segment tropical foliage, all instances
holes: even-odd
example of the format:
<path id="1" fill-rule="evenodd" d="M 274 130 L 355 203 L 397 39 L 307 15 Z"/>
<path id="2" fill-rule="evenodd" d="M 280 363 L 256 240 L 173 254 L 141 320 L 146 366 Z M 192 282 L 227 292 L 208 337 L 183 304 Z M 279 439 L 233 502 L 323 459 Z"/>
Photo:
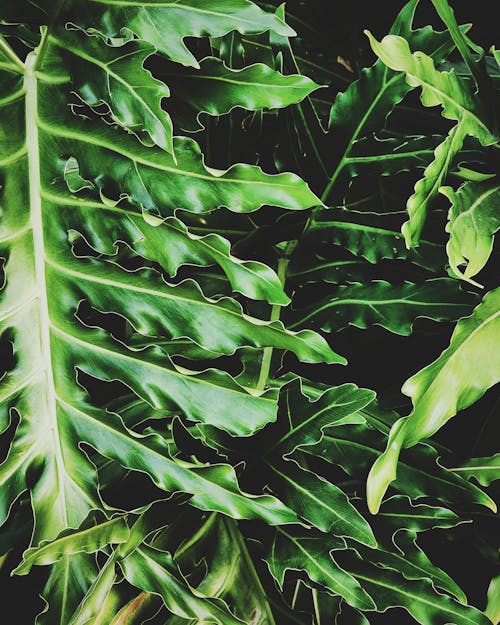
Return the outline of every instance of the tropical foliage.
<path id="1" fill-rule="evenodd" d="M 23 604 L 14 606 L 9 622 L 63 625 L 299 624 L 303 625 L 400 623 L 486 625 L 500 619 L 496 503 L 500 464 L 494 422 L 494 386 L 500 379 L 500 297 L 494 236 L 500 225 L 498 96 L 500 55 L 475 43 L 446 0 L 427 2 L 435 26 L 418 26 L 415 0 L 402 7 L 386 37 L 366 33 L 376 62 L 355 46 L 348 55 L 327 36 L 322 10 L 312 16 L 308 3 L 291 2 L 289 7 L 245 0 L 40 0 L 0 1 L 0 571 L 5 599 L 21 587 Z"/>

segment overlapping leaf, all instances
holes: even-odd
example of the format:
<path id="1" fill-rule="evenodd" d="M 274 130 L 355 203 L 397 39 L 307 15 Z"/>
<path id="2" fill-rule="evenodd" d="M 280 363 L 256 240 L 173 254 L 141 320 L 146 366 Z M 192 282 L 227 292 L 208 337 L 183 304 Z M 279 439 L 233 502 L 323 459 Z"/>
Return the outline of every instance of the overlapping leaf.
<path id="1" fill-rule="evenodd" d="M 352 325 L 361 328 L 366 328 L 375 323 L 393 332 L 404 335 L 410 334 L 415 320 L 420 317 L 425 317 L 440 321 L 454 321 L 470 312 L 473 299 L 469 294 L 458 291 L 454 280 L 439 278 L 419 285 L 407 282 L 402 285 L 392 285 L 385 281 L 376 281 L 366 284 L 355 283 L 341 286 L 331 295 L 296 313 L 298 319 L 291 324 L 291 328 L 304 326 L 319 327 L 323 330 L 331 332 Z"/>
<path id="2" fill-rule="evenodd" d="M 456 275 L 476 285 L 472 279 L 484 267 L 492 252 L 494 235 L 500 226 L 498 207 L 498 203 L 500 199 L 500 186 L 493 181 L 489 182 L 467 182 L 455 192 L 451 187 L 445 187 L 440 191 L 447 196 L 451 203 L 447 230 L 450 234 L 447 250 L 450 265 Z M 464 264 L 466 269 L 461 269 Z"/>
<path id="3" fill-rule="evenodd" d="M 500 364 L 495 340 L 498 335 L 500 310 L 499 301 L 500 290 L 496 289 L 487 294 L 471 316 L 463 319 L 457 324 L 449 346 L 438 359 L 410 378 L 403 387 L 403 391 L 412 398 L 414 409 L 410 416 L 396 422 L 392 427 L 386 451 L 375 463 L 371 470 L 367 485 L 368 503 L 372 511 L 377 511 L 386 488 L 396 476 L 398 458 L 401 448 L 413 446 L 419 441 L 432 435 L 460 410 L 469 406 L 500 379 Z M 488 361 L 488 367 L 483 367 L 484 359 Z M 489 507 L 496 508 L 492 501 Z"/>

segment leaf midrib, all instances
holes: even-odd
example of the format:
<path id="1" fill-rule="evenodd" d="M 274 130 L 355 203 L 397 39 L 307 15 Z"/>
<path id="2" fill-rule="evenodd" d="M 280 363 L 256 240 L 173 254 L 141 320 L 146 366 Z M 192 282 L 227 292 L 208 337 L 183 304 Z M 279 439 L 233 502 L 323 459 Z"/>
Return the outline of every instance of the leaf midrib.
<path id="1" fill-rule="evenodd" d="M 37 119 L 38 100 L 37 96 L 38 86 L 34 68 L 37 57 L 35 52 L 28 55 L 26 62 L 25 84 L 26 94 L 26 142 L 28 150 L 28 170 L 30 213 L 33 235 L 33 246 L 35 277 L 38 294 L 40 321 L 40 332 L 42 365 L 46 372 L 47 423 L 53 439 L 54 461 L 63 500 L 65 496 L 64 481 L 64 474 L 66 470 L 61 445 L 57 415 L 56 398 L 50 339 L 50 319 L 48 301 L 48 293 L 45 272 L 45 247 L 43 225 L 40 174 L 40 162 Z M 62 519 L 65 527 L 69 526 L 67 507 L 59 496 L 55 505 L 59 505 Z"/>

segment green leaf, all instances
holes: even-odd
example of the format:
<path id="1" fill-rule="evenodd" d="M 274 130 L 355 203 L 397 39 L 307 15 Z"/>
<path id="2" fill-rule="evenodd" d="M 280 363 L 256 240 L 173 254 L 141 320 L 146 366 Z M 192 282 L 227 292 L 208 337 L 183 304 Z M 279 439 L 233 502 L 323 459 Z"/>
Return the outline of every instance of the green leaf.
<path id="1" fill-rule="evenodd" d="M 391 485 L 397 492 L 410 496 L 413 500 L 423 497 L 431 497 L 454 506 L 477 504 L 491 505 L 491 499 L 480 489 L 457 473 L 442 467 L 439 463 L 439 453 L 426 442 L 406 451 L 399 460 L 397 478 Z M 304 448 L 304 452 L 320 457 L 327 461 L 339 465 L 346 473 L 354 478 L 364 480 L 371 465 L 380 454 L 386 441 L 385 436 L 363 426 L 350 425 L 326 429 L 324 437 L 317 445 Z"/>
<path id="2" fill-rule="evenodd" d="M 276 533 L 270 553 L 266 559 L 270 572 L 281 587 L 284 582 L 287 570 L 294 570 L 305 571 L 310 580 L 335 594 L 343 597 L 350 605 L 364 609 L 373 609 L 373 602 L 354 577 L 349 574 L 336 563 L 332 555 L 332 551 L 345 548 L 345 544 L 339 539 L 334 539 L 309 533 L 293 532 L 280 528 Z"/>
<path id="3" fill-rule="evenodd" d="M 272 304 L 287 304 L 289 300 L 285 293 L 277 275 L 271 268 L 260 262 L 242 260 L 233 255 L 230 242 L 218 234 L 197 235 L 190 232 L 186 225 L 174 216 L 164 219 L 144 214 L 137 208 L 123 200 L 118 203 L 93 200 L 75 196 L 62 189 L 60 192 L 44 192 L 44 200 L 56 214 L 64 204 L 71 202 L 75 220 L 85 223 L 85 238 L 93 249 L 110 256 L 116 255 L 119 241 L 123 241 L 139 255 L 149 260 L 159 263 L 169 276 L 175 277 L 179 269 L 186 264 L 200 266 L 216 264 L 224 271 L 233 289 L 253 299 L 263 299 Z M 70 227 L 71 221 L 67 220 L 67 226 Z"/>
<path id="4" fill-rule="evenodd" d="M 156 1 L 144 6 L 125 0 L 110 3 L 105 0 L 91 0 L 90 4 L 83 0 L 74 3 L 70 15 L 74 12 L 82 19 L 86 19 L 88 24 L 107 37 L 116 38 L 123 37 L 123 28 L 149 42 L 173 61 L 194 67 L 198 66 L 196 59 L 184 43 L 184 38 L 205 36 L 218 37 L 223 36 L 233 30 L 248 34 L 272 30 L 284 36 L 293 36 L 294 31 L 273 14 L 264 11 L 248 0 L 212 0 L 208 6 L 205 0 L 182 0 L 182 2 Z"/>
<path id="5" fill-rule="evenodd" d="M 430 136 L 414 136 L 380 139 L 376 137 L 359 140 L 352 146 L 349 157 L 345 158 L 345 169 L 352 177 L 365 174 L 388 176 L 407 171 L 411 171 L 418 167 L 427 167 L 434 156 L 434 151 L 444 138 L 439 135 Z"/>
<path id="6" fill-rule="evenodd" d="M 47 160 L 42 183 L 42 191 L 53 192 L 53 180 L 59 180 L 64 176 L 60 153 L 71 155 L 78 163 L 82 177 L 91 182 L 101 194 L 116 201 L 126 196 L 136 206 L 161 217 L 168 217 L 180 208 L 196 213 L 210 212 L 219 207 L 226 206 L 236 213 L 256 210 L 266 204 L 302 210 L 320 202 L 303 181 L 293 174 L 266 174 L 257 166 L 242 164 L 235 165 L 225 172 L 205 167 L 200 147 L 194 140 L 177 136 L 174 141 L 175 162 L 173 156 L 160 149 L 142 145 L 132 136 L 118 132 L 101 121 L 73 116 L 65 103 L 65 93 L 49 84 L 38 85 L 40 106 L 38 125 Z"/>
<path id="7" fill-rule="evenodd" d="M 488 457 L 472 458 L 459 467 L 455 467 L 450 470 L 459 475 L 467 479 L 474 478 L 483 486 L 488 486 L 494 481 L 500 479 L 500 452 Z"/>
<path id="8" fill-rule="evenodd" d="M 353 384 L 345 384 L 338 387 L 334 387 L 326 391 L 313 401 L 302 392 L 300 381 L 295 380 L 283 387 L 280 392 L 278 418 L 276 423 L 268 426 L 265 433 L 275 441 L 270 449 L 273 455 L 278 453 L 283 456 L 293 453 L 298 447 L 302 448 L 316 443 L 322 439 L 324 428 L 333 424 L 346 423 L 352 423 L 357 411 L 361 409 L 372 401 L 374 396 L 372 391 L 358 388 Z"/>
<path id="9" fill-rule="evenodd" d="M 365 278 L 369 271 L 370 265 L 363 261 L 354 258 L 350 260 L 334 260 L 318 259 L 315 255 L 306 266 L 302 254 L 298 254 L 295 261 L 290 264 L 288 278 L 288 282 L 302 285 L 310 283 L 314 283 L 323 282 L 331 284 L 341 284 L 347 282 L 358 282 Z"/>
<path id="10" fill-rule="evenodd" d="M 484 267 L 492 252 L 494 235 L 500 227 L 500 220 L 497 209 L 500 198 L 500 186 L 493 181 L 484 182 L 467 182 L 455 192 L 451 187 L 444 187 L 440 190 L 451 202 L 447 230 L 450 234 L 447 250 L 451 268 L 456 275 L 473 284 L 478 284 L 472 279 Z M 465 264 L 465 269 L 460 268 Z"/>
<path id="11" fill-rule="evenodd" d="M 436 196 L 449 170 L 451 163 L 462 147 L 465 135 L 465 127 L 460 123 L 451 129 L 447 137 L 436 149 L 434 159 L 424 171 L 424 177 L 416 183 L 413 195 L 409 198 L 406 206 L 409 218 L 402 226 L 402 231 L 408 248 L 418 245 L 425 222 L 429 205 Z"/>
<path id="12" fill-rule="evenodd" d="M 485 614 L 490 620 L 494 625 L 497 625 L 500 621 L 500 575 L 491 580 L 489 585 L 488 592 L 487 606 L 485 612 Z"/>
<path id="13" fill-rule="evenodd" d="M 213 599 L 208 599 L 190 587 L 183 578 L 171 555 L 148 546 L 144 545 L 130 553 L 127 557 L 120 561 L 120 565 L 127 580 L 133 585 L 144 590 L 161 596 L 168 610 L 173 613 L 186 619 L 201 619 L 209 623 L 217 623 L 221 625 L 240 625 L 244 622 L 231 614 L 223 602 Z"/>
<path id="14" fill-rule="evenodd" d="M 234 469 L 226 464 L 199 466 L 174 460 L 170 455 L 168 446 L 159 435 L 138 436 L 125 429 L 121 421 L 117 416 L 109 414 L 106 422 L 103 422 L 98 411 L 88 409 L 84 412 L 64 404 L 65 416 L 65 427 L 74 440 L 81 440 L 98 449 L 100 454 L 117 461 L 124 467 L 146 473 L 151 476 L 156 485 L 167 492 L 185 492 L 193 495 L 190 499 L 190 503 L 204 510 L 218 511 L 236 518 L 256 518 L 261 515 L 269 524 L 291 523 L 296 522 L 296 515 L 274 497 L 269 495 L 261 495 L 255 496 L 242 493 L 239 487 Z"/>
<path id="15" fill-rule="evenodd" d="M 63 556 L 61 560 L 51 566 L 49 577 L 43 588 L 42 598 L 45 602 L 44 610 L 37 616 L 36 625 L 50 625 L 68 623 L 73 612 L 87 592 L 98 573 L 98 568 L 94 556 L 81 553 L 68 556 Z"/>
<path id="16" fill-rule="evenodd" d="M 261 623 L 267 619 L 272 623 L 272 613 L 269 599 L 260 582 L 256 583 L 257 574 L 250 551 L 239 526 L 231 520 L 217 515 L 211 515 L 203 523 L 195 535 L 198 540 L 185 542 L 175 553 L 175 559 L 181 571 L 185 572 L 188 577 L 192 574 L 193 563 L 202 559 L 205 564 L 206 573 L 201 581 L 196 587 L 197 591 L 208 597 L 216 597 L 225 601 L 235 615 L 246 623 L 257 614 L 261 614 Z M 175 620 L 175 625 L 179 625 Z"/>
<path id="17" fill-rule="evenodd" d="M 349 159 L 357 140 L 383 128 L 387 117 L 410 90 L 402 75 L 392 71 L 380 61 L 369 68 L 363 69 L 361 76 L 358 80 L 351 83 L 345 92 L 338 94 L 331 109 L 329 124 L 331 135 L 335 140 L 335 166 L 321 199 L 326 202 L 334 193 L 345 166 L 349 166 Z M 428 27 L 413 31 L 411 25 L 416 5 L 413 1 L 407 3 L 400 12 L 391 30 L 392 36 L 401 35 L 409 39 L 417 47 L 425 49 L 426 53 L 439 62 L 445 58 L 454 45 L 448 33 L 439 33 Z"/>
<path id="18" fill-rule="evenodd" d="M 433 59 L 422 51 L 411 52 L 409 44 L 404 38 L 394 35 L 387 35 L 380 43 L 366 30 L 372 49 L 387 66 L 396 71 L 405 72 L 408 84 L 413 88 L 418 87 L 422 88 L 421 100 L 424 106 L 443 106 L 442 113 L 445 118 L 458 121 L 461 127 L 461 132 L 472 135 L 481 141 L 482 145 L 487 146 L 496 142 L 498 138 L 490 127 L 489 111 L 484 110 L 483 102 L 476 98 L 470 84 L 457 76 L 453 71 L 443 72 L 436 70 Z"/>
<path id="19" fill-rule="evenodd" d="M 475 309 L 472 315 L 459 321 L 451 338 L 450 345 L 439 358 L 405 382 L 402 391 L 412 398 L 414 409 L 411 415 L 396 422 L 392 427 L 386 450 L 373 465 L 367 483 L 367 497 L 370 510 L 376 514 L 387 487 L 395 478 L 400 450 L 404 447 L 410 447 L 433 434 L 458 412 L 474 403 L 489 388 L 500 380 L 500 360 L 495 345 L 495 339 L 500 329 L 500 289 L 495 289 L 486 295 L 483 300 Z M 495 502 L 489 501 L 489 508 L 496 510 Z M 488 367 L 483 366 L 486 357 Z"/>
<path id="20" fill-rule="evenodd" d="M 52 564 L 68 556 L 80 553 L 94 553 L 106 545 L 126 542 L 129 536 L 129 530 L 126 517 L 120 516 L 111 519 L 98 522 L 94 519 L 89 518 L 77 531 L 67 530 L 52 541 L 44 542 L 40 546 L 29 549 L 24 553 L 22 563 L 12 572 L 19 575 L 24 575 L 28 574 L 32 566 Z"/>
<path id="21" fill-rule="evenodd" d="M 350 325 L 364 329 L 375 324 L 400 335 L 409 335 L 412 331 L 414 321 L 418 318 L 423 317 L 439 321 L 454 321 L 470 312 L 472 307 L 473 296 L 457 289 L 454 280 L 445 278 L 439 278 L 420 284 L 406 282 L 401 285 L 393 285 L 388 282 L 380 280 L 364 284 L 357 283 L 339 286 L 332 295 L 317 302 L 294 315 L 298 320 L 289 325 L 290 329 L 304 326 L 318 327 L 327 332 L 337 331 Z"/>
<path id="22" fill-rule="evenodd" d="M 92 583 L 80 599 L 79 603 L 75 606 L 68 622 L 68 625 L 85 625 L 98 616 L 103 606 L 106 606 L 106 601 L 109 597 L 116 579 L 116 550 L 106 561 L 92 581 Z M 118 621 L 117 625 L 121 625 Z"/>
<path id="23" fill-rule="evenodd" d="M 176 127 L 189 131 L 199 129 L 202 125 L 201 114 L 206 113 L 213 116 L 223 115 L 238 107 L 253 111 L 266 108 L 273 109 L 282 108 L 299 102 L 319 87 L 313 80 L 299 74 L 285 75 L 261 63 L 252 64 L 241 69 L 231 69 L 221 60 L 214 57 L 206 57 L 201 61 L 199 70 L 179 70 L 177 66 L 162 74 L 166 81 L 175 85 L 175 95 L 170 106 Z"/>
<path id="24" fill-rule="evenodd" d="M 417 545 L 414 534 L 408 533 L 405 544 L 400 538 L 396 550 L 384 549 L 380 547 L 376 550 L 361 549 L 360 553 L 365 559 L 375 563 L 379 566 L 393 571 L 401 575 L 407 580 L 423 580 L 430 581 L 435 589 L 442 590 L 456 598 L 462 604 L 467 604 L 467 598 L 462 590 L 447 573 L 435 566 Z"/>
<path id="25" fill-rule="evenodd" d="M 335 536 L 348 537 L 373 547 L 377 544 L 370 527 L 366 521 L 353 506 L 343 491 L 333 484 L 312 472 L 300 467 L 294 460 L 289 462 L 273 463 L 271 467 L 272 477 L 270 483 L 271 489 L 282 501 L 299 515 L 319 529 Z"/>
<path id="26" fill-rule="evenodd" d="M 451 622 L 457 625 L 487 625 L 488 621 L 478 610 L 472 607 L 463 605 L 455 600 L 435 591 L 430 582 L 426 580 L 406 580 L 402 575 L 388 569 L 383 569 L 367 562 L 358 560 L 345 568 L 359 580 L 362 586 L 372 597 L 376 605 L 376 609 L 382 612 L 394 606 L 403 607 L 415 620 L 423 625 L 446 625 Z"/>
<path id="27" fill-rule="evenodd" d="M 471 74 L 474 78 L 477 87 L 479 88 L 484 84 L 485 72 L 481 70 L 479 63 L 473 58 L 470 47 L 471 43 L 464 35 L 461 31 L 457 23 L 455 15 L 447 0 L 432 0 L 433 5 L 441 18 L 446 25 L 455 43 Z M 475 51 L 484 54 L 484 51 L 478 46 L 474 45 Z"/>
<path id="28" fill-rule="evenodd" d="M 209 350 L 223 354 L 232 354 L 239 347 L 263 347 L 270 346 L 292 350 L 301 360 L 313 362 L 342 362 L 342 358 L 334 353 L 323 338 L 311 331 L 293 332 L 286 330 L 280 321 L 268 322 L 245 315 L 240 304 L 229 298 L 213 299 L 205 297 L 196 283 L 190 279 L 178 284 L 170 284 L 147 272 L 126 272 L 112 264 L 85 263 L 81 258 L 78 262 L 67 259 L 63 264 L 51 259 L 47 263 L 47 279 L 49 283 L 58 284 L 67 306 L 76 312 L 81 299 L 89 301 L 96 309 L 113 311 L 131 320 L 136 330 L 147 336 L 186 337 Z M 62 318 L 58 326 L 62 331 L 70 329 Z M 204 318 L 205 324 L 198 323 L 200 316 Z M 54 319 L 60 317 L 55 310 Z"/>
<path id="29" fill-rule="evenodd" d="M 438 359 L 405 382 L 402 391 L 411 398 L 414 405 L 414 411 L 407 421 L 406 440 L 407 446 L 414 445 L 417 441 L 432 435 L 459 411 L 471 405 L 490 387 L 500 379 L 500 356 L 495 348 L 495 338 L 500 328 L 500 289 L 495 289 L 486 295 L 471 316 L 459 321 L 451 338 L 450 345 Z M 482 367 L 486 358 L 489 367 Z"/>
<path id="30" fill-rule="evenodd" d="M 318 219 L 310 226 L 303 240 L 313 242 L 322 241 L 344 247 L 356 256 L 362 257 L 374 264 L 383 259 L 395 259 L 408 260 L 423 268 L 438 272 L 443 270 L 446 263 L 446 256 L 441 246 L 424 240 L 418 248 L 407 249 L 404 239 L 400 231 L 399 221 L 393 225 L 386 218 L 382 224 L 380 215 L 361 214 L 345 210 L 324 210 L 318 214 Z"/>
<path id="31" fill-rule="evenodd" d="M 105 104 L 109 109 L 111 119 L 127 130 L 134 133 L 145 143 L 152 142 L 168 152 L 173 152 L 172 125 L 169 115 L 161 108 L 162 100 L 169 97 L 171 91 L 164 83 L 154 78 L 149 71 L 144 68 L 144 63 L 155 51 L 155 47 L 144 41 L 136 40 L 119 47 L 105 46 L 100 38 L 89 36 L 82 32 L 60 29 L 59 33 L 50 35 L 50 43 L 56 45 L 68 58 L 69 66 L 77 93 L 91 107 L 98 107 Z"/>

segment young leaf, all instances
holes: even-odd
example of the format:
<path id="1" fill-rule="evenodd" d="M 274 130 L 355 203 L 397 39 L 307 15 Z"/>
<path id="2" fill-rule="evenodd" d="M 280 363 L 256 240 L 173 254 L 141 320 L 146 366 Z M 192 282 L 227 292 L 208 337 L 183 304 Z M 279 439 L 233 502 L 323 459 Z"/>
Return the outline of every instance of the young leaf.
<path id="1" fill-rule="evenodd" d="M 401 230 L 408 248 L 419 244 L 420 238 L 426 219 L 429 204 L 437 195 L 440 187 L 449 170 L 452 161 L 462 147 L 465 135 L 463 125 L 459 123 L 450 130 L 447 138 L 435 149 L 434 159 L 424 171 L 424 177 L 416 183 L 413 195 L 409 198 L 406 206 L 409 218 L 403 225 Z"/>
<path id="2" fill-rule="evenodd" d="M 347 384 L 327 390 L 313 401 L 301 392 L 300 380 L 295 380 L 283 387 L 280 393 L 278 419 L 276 424 L 271 424 L 267 429 L 268 436 L 272 437 L 275 441 L 270 449 L 273 455 L 278 453 L 284 456 L 292 453 L 299 447 L 304 447 L 315 444 L 322 438 L 324 428 L 337 423 L 351 423 L 357 412 L 372 401 L 374 396 L 373 392 L 365 389 L 361 389 L 352 384 Z"/>
<path id="3" fill-rule="evenodd" d="M 493 625 L 497 625 L 500 621 L 500 576 L 496 576 L 496 577 L 492 579 L 489 585 L 488 591 L 487 602 L 487 606 L 485 611 L 485 615 L 489 618 Z"/>
<path id="4" fill-rule="evenodd" d="M 500 330 L 500 289 L 495 289 L 486 295 L 471 316 L 459 321 L 452 336 L 450 345 L 438 359 L 407 380 L 403 387 L 403 392 L 412 398 L 414 409 L 411 415 L 396 422 L 392 427 L 386 450 L 377 460 L 370 471 L 367 483 L 367 495 L 369 508 L 374 514 L 378 511 L 381 500 L 388 486 L 395 479 L 400 449 L 410 447 L 433 434 L 459 411 L 471 405 L 489 388 L 500 380 L 500 357 L 495 345 L 495 338 Z M 490 500 L 489 507 L 496 511 L 495 503 Z M 482 367 L 486 356 L 489 367 Z"/>
<path id="5" fill-rule="evenodd" d="M 500 186 L 493 181 L 484 182 L 467 182 L 455 192 L 451 187 L 444 187 L 440 190 L 451 202 L 447 230 L 450 234 L 447 250 L 450 266 L 456 275 L 473 284 L 478 284 L 472 279 L 484 267 L 492 252 L 494 235 L 500 227 L 500 219 L 498 209 L 498 204 L 500 200 Z M 465 269 L 460 268 L 465 264 Z"/>
<path id="6" fill-rule="evenodd" d="M 387 66 L 396 71 L 405 72 L 408 84 L 412 87 L 422 87 L 421 99 L 424 106 L 443 106 L 442 113 L 445 118 L 458 121 L 464 133 L 472 135 L 481 141 L 482 145 L 486 146 L 494 144 L 498 138 L 490 126 L 491 122 L 489 110 L 485 110 L 484 103 L 475 97 L 471 86 L 452 71 L 448 72 L 441 72 L 436 70 L 434 62 L 430 56 L 420 51 L 412 53 L 408 41 L 399 36 L 388 35 L 379 43 L 367 30 L 372 49 Z"/>

